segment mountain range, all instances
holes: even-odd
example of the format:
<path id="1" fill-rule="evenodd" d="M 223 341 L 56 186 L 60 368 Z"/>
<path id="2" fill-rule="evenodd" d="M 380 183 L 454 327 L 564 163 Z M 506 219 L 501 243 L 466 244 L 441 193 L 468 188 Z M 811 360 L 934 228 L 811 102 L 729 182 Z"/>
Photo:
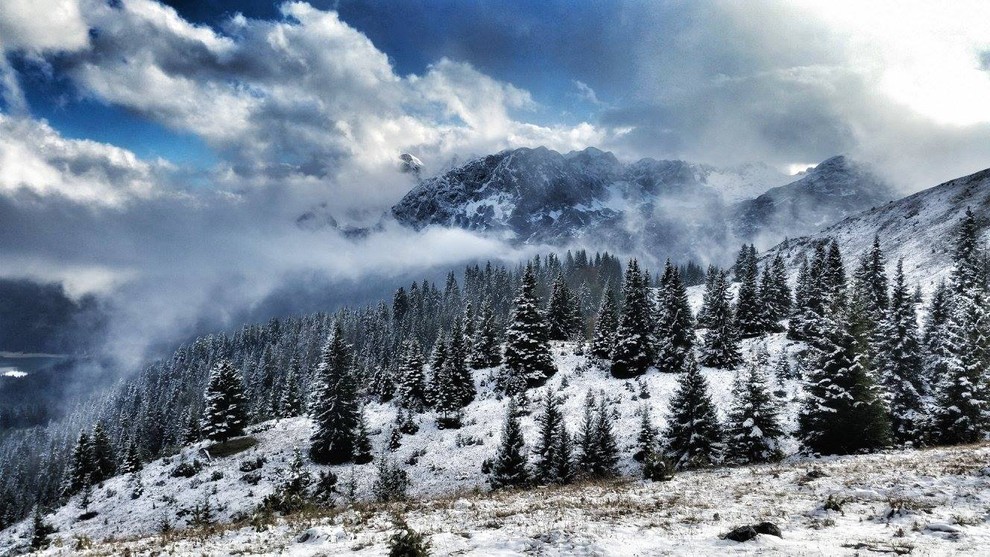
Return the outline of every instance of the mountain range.
<path id="1" fill-rule="evenodd" d="M 431 226 L 458 227 L 489 234 L 516 243 L 562 247 L 573 245 L 683 260 L 719 261 L 734 253 L 740 243 L 753 242 L 762 248 L 771 247 L 785 238 L 809 234 L 828 224 L 895 198 L 894 190 L 867 167 L 843 156 L 833 157 L 799 175 L 790 177 L 765 165 L 753 164 L 726 169 L 676 160 L 645 159 L 625 165 L 612 154 L 593 148 L 564 154 L 542 147 L 509 150 L 475 159 L 439 175 L 423 180 L 393 207 L 390 214 L 400 223 L 418 230 Z"/>

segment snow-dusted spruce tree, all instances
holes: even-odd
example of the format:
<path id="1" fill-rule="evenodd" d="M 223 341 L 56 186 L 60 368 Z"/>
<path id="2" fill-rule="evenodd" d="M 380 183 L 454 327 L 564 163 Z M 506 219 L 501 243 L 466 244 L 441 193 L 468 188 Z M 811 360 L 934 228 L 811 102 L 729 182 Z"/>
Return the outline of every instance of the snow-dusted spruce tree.
<path id="1" fill-rule="evenodd" d="M 812 299 L 813 293 L 811 289 L 815 288 L 808 259 L 802 255 L 797 276 L 794 298 L 787 331 L 787 338 L 793 340 L 806 340 L 807 320 L 812 305 L 816 302 Z"/>
<path id="2" fill-rule="evenodd" d="M 449 386 L 453 391 L 460 409 L 465 407 L 475 400 L 476 394 L 476 389 L 473 375 L 467 365 L 467 347 L 460 318 L 456 319 L 453 324 L 447 350 L 447 358 L 444 363 L 445 375 L 449 382 Z"/>
<path id="3" fill-rule="evenodd" d="M 576 474 L 574 458 L 574 445 L 572 436 L 568 431 L 563 421 L 560 426 L 560 431 L 557 437 L 557 444 L 554 450 L 555 460 L 555 467 L 554 476 L 557 483 L 564 484 L 570 484 L 574 479 Z"/>
<path id="4" fill-rule="evenodd" d="M 764 333 L 766 328 L 763 323 L 759 297 L 758 282 L 757 253 L 754 245 L 743 246 L 744 258 L 742 252 L 735 266 L 735 272 L 740 282 L 734 314 L 736 332 L 742 338 L 750 338 L 758 336 Z"/>
<path id="5" fill-rule="evenodd" d="M 730 369 L 739 365 L 742 361 L 739 349 L 737 334 L 735 330 L 730 299 L 729 287 L 726 275 L 722 274 L 713 283 L 713 290 L 709 294 L 709 305 L 707 317 L 708 328 L 705 332 L 701 352 L 701 363 L 706 366 L 726 369 Z"/>
<path id="6" fill-rule="evenodd" d="M 205 395 L 205 404 L 201 428 L 205 437 L 211 440 L 221 442 L 242 435 L 247 424 L 247 404 L 241 375 L 229 360 L 222 359 L 215 365 L 211 371 Z"/>
<path id="7" fill-rule="evenodd" d="M 615 378 L 629 378 L 642 375 L 653 361 L 653 339 L 650 331 L 652 308 L 648 289 L 636 259 L 632 259 L 627 266 L 623 288 L 624 301 L 616 337 L 616 344 L 612 354 L 611 373 Z"/>
<path id="8" fill-rule="evenodd" d="M 903 270 L 903 260 L 898 260 L 894 283 L 885 317 L 879 325 L 875 350 L 877 355 L 877 366 L 881 380 L 887 391 L 893 438 L 898 443 L 919 443 L 923 436 L 925 421 L 923 395 L 927 389 L 922 376 L 922 358 L 916 311 L 905 281 Z"/>
<path id="9" fill-rule="evenodd" d="M 675 371 L 682 368 L 684 359 L 694 346 L 694 324 L 685 286 L 682 281 L 678 269 L 667 260 L 660 282 L 659 295 L 655 309 L 654 330 L 656 349 L 655 363 L 661 371 Z"/>
<path id="10" fill-rule="evenodd" d="M 396 394 L 398 406 L 416 411 L 422 411 L 427 405 L 427 384 L 424 370 L 425 364 L 423 352 L 417 339 L 403 341 L 400 350 Z"/>
<path id="11" fill-rule="evenodd" d="M 979 230 L 973 213 L 968 209 L 961 223 L 954 254 L 954 266 L 952 275 L 950 312 L 941 343 L 944 347 L 944 368 L 937 392 L 933 432 L 936 442 L 947 444 L 970 443 L 983 438 L 988 428 L 988 389 L 985 374 L 990 364 L 990 317 L 987 306 L 990 301 L 984 266 L 985 255 L 979 244 Z"/>
<path id="12" fill-rule="evenodd" d="M 472 344 L 470 362 L 472 369 L 483 369 L 498 366 L 502 363 L 501 348 L 491 299 L 486 299 L 481 309 L 479 322 L 477 326 Z"/>
<path id="13" fill-rule="evenodd" d="M 533 451 L 536 457 L 535 470 L 535 480 L 542 483 L 553 483 L 557 481 L 557 464 L 558 456 L 556 452 L 559 446 L 559 438 L 562 433 L 563 425 L 563 418 L 560 407 L 561 402 L 551 389 L 547 389 L 542 400 L 542 413 L 537 417 L 538 431 L 538 439 Z"/>
<path id="14" fill-rule="evenodd" d="M 92 481 L 92 477 L 96 467 L 93 455 L 93 449 L 89 434 L 85 431 L 81 431 L 70 456 L 68 471 L 63 488 L 64 495 L 72 495 L 87 487 Z"/>
<path id="15" fill-rule="evenodd" d="M 670 402 L 667 424 L 663 437 L 664 443 L 663 452 L 674 464 L 677 469 L 711 465 L 719 461 L 722 455 L 722 428 L 718 421 L 715 406 L 710 397 L 707 382 L 701 372 L 693 356 L 688 356 L 678 388 Z"/>
<path id="16" fill-rule="evenodd" d="M 322 351 L 320 360 L 314 372 L 314 389 L 312 398 L 311 413 L 314 423 L 314 432 L 311 438 L 310 457 L 316 464 L 341 464 L 352 460 L 354 452 L 354 434 L 359 422 L 359 414 L 357 398 L 357 388 L 354 375 L 352 349 L 344 340 L 342 327 L 339 320 L 334 322 L 332 332 Z"/>
<path id="17" fill-rule="evenodd" d="M 890 442 L 890 425 L 888 412 L 869 361 L 865 306 L 858 297 L 853 297 L 838 323 L 828 318 L 813 347 L 815 356 L 807 373 L 803 405 L 798 417 L 799 427 L 798 436 L 806 450 L 821 454 L 846 454 L 881 448 Z"/>
<path id="18" fill-rule="evenodd" d="M 527 459 L 525 451 L 525 443 L 519 421 L 517 404 L 514 398 L 510 397 L 506 409 L 500 444 L 494 460 L 489 478 L 489 483 L 493 489 L 499 489 L 513 487 L 522 487 L 528 484 L 530 480 L 530 476 L 527 466 Z"/>
<path id="19" fill-rule="evenodd" d="M 875 330 L 885 318 L 889 300 L 888 293 L 888 280 L 885 269 L 885 260 L 880 244 L 879 237 L 875 235 L 871 249 L 862 256 L 853 275 L 853 288 L 864 302 L 867 318 Z"/>
<path id="20" fill-rule="evenodd" d="M 580 333 L 581 327 L 580 311 L 562 273 L 558 273 L 552 287 L 546 313 L 546 318 L 549 340 L 568 340 Z"/>
<path id="21" fill-rule="evenodd" d="M 467 347 L 468 359 L 468 363 L 470 366 L 470 359 L 472 351 L 471 346 L 472 346 L 477 324 L 475 312 L 470 300 L 465 303 L 465 307 L 461 321 L 462 322 L 464 339 Z"/>
<path id="22" fill-rule="evenodd" d="M 354 437 L 352 461 L 356 464 L 363 464 L 373 461 L 372 448 L 366 420 L 363 409 L 360 409 L 358 416 L 358 422 L 354 432 Z"/>
<path id="23" fill-rule="evenodd" d="M 515 394 L 519 388 L 531 388 L 541 385 L 557 371 L 551 355 L 547 336 L 548 332 L 547 321 L 539 307 L 539 300 L 536 293 L 537 283 L 532 265 L 527 265 L 518 294 L 515 300 L 509 326 L 505 334 L 504 360 L 506 368 L 504 386 L 509 394 Z"/>
<path id="24" fill-rule="evenodd" d="M 770 391 L 767 377 L 762 367 L 754 363 L 750 364 L 745 372 L 737 374 L 732 389 L 732 402 L 725 428 L 726 436 L 726 460 L 731 463 L 739 464 L 758 463 L 773 461 L 781 457 L 779 441 L 783 434 L 779 419 L 779 406 Z"/>
<path id="25" fill-rule="evenodd" d="M 93 483 L 99 483 L 114 476 L 117 471 L 117 457 L 116 450 L 113 446 L 102 420 L 94 426 L 92 433 L 93 479 Z"/>
<path id="26" fill-rule="evenodd" d="M 778 252 L 774 257 L 773 261 L 765 266 L 761 277 L 758 295 L 761 307 L 761 322 L 767 332 L 780 332 L 784 330 L 779 322 L 788 316 L 792 304 L 790 287 L 787 282 L 787 271 L 782 257 Z"/>
<path id="27" fill-rule="evenodd" d="M 637 450 L 633 457 L 638 462 L 643 462 L 647 456 L 657 451 L 657 442 L 658 432 L 653 424 L 649 408 L 644 406 L 641 410 L 641 418 L 639 430 L 637 437 Z"/>
<path id="28" fill-rule="evenodd" d="M 591 354 L 597 358 L 610 359 L 616 343 L 616 332 L 618 328 L 619 319 L 613 292 L 606 290 L 603 294 L 600 306 L 597 314 L 591 348 Z"/>
<path id="29" fill-rule="evenodd" d="M 140 471 L 143 467 L 143 465 L 139 450 L 136 443 L 132 440 L 128 443 L 122 463 L 122 473 L 134 473 Z"/>
<path id="30" fill-rule="evenodd" d="M 708 328 L 708 322 L 709 308 L 711 304 L 710 296 L 714 288 L 714 284 L 719 278 L 722 275 L 723 271 L 713 264 L 709 264 L 705 277 L 703 296 L 701 306 L 696 317 L 696 327 L 701 328 Z"/>
<path id="31" fill-rule="evenodd" d="M 431 387 L 431 396 L 433 405 L 438 414 L 438 423 L 441 427 L 452 428 L 459 427 L 462 409 L 473 401 L 476 395 L 476 390 L 473 377 L 465 361 L 466 350 L 459 318 L 454 323 L 451 332 L 447 339 L 447 347 L 442 349 L 443 363 L 439 369 L 435 370 Z M 435 348 L 434 355 L 439 352 Z"/>
<path id="32" fill-rule="evenodd" d="M 594 453 L 596 457 L 591 469 L 592 476 L 602 478 L 617 475 L 617 466 L 619 457 L 617 440 L 615 436 L 613 411 L 603 391 L 598 398 L 598 404 L 594 424 L 594 442 L 595 448 Z"/>
<path id="33" fill-rule="evenodd" d="M 825 311 L 833 316 L 841 314 L 846 307 L 847 287 L 846 281 L 845 268 L 838 244 L 833 238 L 829 243 L 826 255 L 822 263 L 821 271 L 819 275 L 823 289 L 823 294 L 825 305 Z"/>
<path id="34" fill-rule="evenodd" d="M 301 366 L 298 356 L 293 356 L 290 361 L 289 368 L 285 379 L 285 383 L 278 404 L 278 412 L 277 414 L 279 418 L 287 418 L 299 416 L 303 413 L 303 404 L 301 379 Z"/>

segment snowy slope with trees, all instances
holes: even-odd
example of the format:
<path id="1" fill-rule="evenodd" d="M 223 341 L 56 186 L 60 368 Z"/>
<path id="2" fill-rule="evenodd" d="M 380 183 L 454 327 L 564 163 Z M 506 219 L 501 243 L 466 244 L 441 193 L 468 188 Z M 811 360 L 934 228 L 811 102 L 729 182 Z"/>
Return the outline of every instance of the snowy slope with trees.
<path id="1" fill-rule="evenodd" d="M 951 228 L 949 276 L 926 296 L 911 288 L 901 259 L 892 272 L 879 235 L 860 252 L 846 253 L 834 238 L 818 239 L 799 257 L 793 282 L 780 249 L 761 260 L 754 245 L 742 246 L 731 272 L 711 265 L 695 293 L 684 284 L 694 271 L 668 263 L 655 274 L 632 258 L 625 267 L 609 254 L 536 257 L 518 268 L 468 266 L 460 283 L 452 272 L 442 290 L 427 281 L 397 291 L 391 304 L 283 320 L 202 339 L 140 373 L 58 426 L 23 432 L 0 443 L 0 520 L 4 520 L 0 549 L 42 548 L 74 536 L 99 538 L 248 521 L 260 528 L 280 516 L 335 513 L 342 508 L 475 490 L 506 490 L 640 477 L 663 483 L 689 470 L 784 461 L 794 466 L 811 456 L 867 453 L 909 447 L 979 443 L 990 433 L 990 267 L 977 213 L 967 210 Z M 951 525 L 935 524 L 936 531 L 958 534 Z M 839 510 L 843 502 L 829 499 L 822 506 Z"/>

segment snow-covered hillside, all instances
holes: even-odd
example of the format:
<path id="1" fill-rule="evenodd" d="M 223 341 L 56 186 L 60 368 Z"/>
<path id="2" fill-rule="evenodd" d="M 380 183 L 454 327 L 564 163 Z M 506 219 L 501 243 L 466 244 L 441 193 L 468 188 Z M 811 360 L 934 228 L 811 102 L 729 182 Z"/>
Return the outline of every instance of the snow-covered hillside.
<path id="1" fill-rule="evenodd" d="M 139 474 L 145 493 L 132 499 L 134 479 L 131 475 L 117 476 L 93 490 L 88 508 L 83 509 L 81 493 L 48 518 L 66 544 L 80 535 L 96 540 L 156 534 L 165 522 L 179 529 L 191 526 L 194 507 L 208 501 L 218 522 L 233 522 L 250 516 L 265 496 L 282 483 L 296 448 L 306 454 L 313 427 L 308 417 L 264 422 L 249 430 L 258 443 L 244 452 L 226 458 L 210 458 L 204 451 L 207 441 L 184 448 L 180 453 L 148 464 Z M 410 496 L 427 498 L 486 488 L 486 479 L 480 464 L 496 452 L 507 399 L 497 398 L 490 381 L 491 370 L 479 370 L 475 376 L 480 397 L 467 408 L 464 427 L 439 431 L 433 413 L 418 416 L 419 432 L 403 436 L 401 446 L 393 454 L 385 451 L 397 409 L 388 404 L 369 404 L 365 410 L 376 454 L 387 454 L 404 465 L 411 479 Z M 586 393 L 605 393 L 619 414 L 616 430 L 622 457 L 619 466 L 622 473 L 638 477 L 640 465 L 632 460 L 642 410 L 650 410 L 655 424 L 663 427 L 668 402 L 678 383 L 678 375 L 651 371 L 637 381 L 616 380 L 586 356 L 575 354 L 575 343 L 556 343 L 553 350 L 559 372 L 543 387 L 529 391 L 531 413 L 523 418 L 523 430 L 529 444 L 535 441 L 540 397 L 547 388 L 564 395 L 565 422 L 570 432 L 577 432 Z M 354 479 L 358 499 L 368 499 L 376 473 L 374 463 L 369 465 L 326 467 L 310 465 L 312 471 L 332 469 L 342 484 Z M 713 399 L 723 413 L 729 408 L 733 371 L 705 370 Z M 0 535 L 0 554 L 21 543 L 31 530 L 30 519 Z M 784 412 L 787 430 L 793 429 L 797 384 L 778 385 L 778 394 L 788 409 Z M 778 335 L 767 340 L 768 350 L 775 355 L 779 350 L 800 348 Z M 189 477 L 176 477 L 177 467 L 195 462 L 202 466 Z M 241 466 L 262 456 L 266 462 L 259 469 L 245 472 Z M 790 442 L 783 448 L 793 453 L 797 446 Z M 747 351 L 757 350 L 757 344 L 749 343 Z"/>
<path id="2" fill-rule="evenodd" d="M 940 279 L 947 277 L 952 267 L 951 260 L 952 239 L 956 236 L 957 227 L 967 208 L 972 209 L 976 215 L 983 243 L 990 241 L 990 209 L 990 170 L 986 170 L 959 178 L 845 219 L 810 236 L 790 240 L 768 252 L 764 257 L 772 257 L 774 253 L 780 252 L 794 271 L 802 254 L 810 257 L 816 241 L 834 237 L 852 269 L 856 258 L 869 249 L 875 235 L 879 235 L 888 262 L 888 272 L 892 271 L 898 258 L 904 258 L 904 270 L 909 282 L 919 284 L 924 291 L 930 291 Z"/>

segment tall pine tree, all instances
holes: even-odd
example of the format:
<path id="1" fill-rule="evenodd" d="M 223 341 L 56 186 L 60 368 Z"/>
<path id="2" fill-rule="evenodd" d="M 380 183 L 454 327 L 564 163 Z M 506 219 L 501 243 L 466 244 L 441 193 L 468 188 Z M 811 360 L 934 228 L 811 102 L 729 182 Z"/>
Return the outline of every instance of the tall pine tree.
<path id="1" fill-rule="evenodd" d="M 208 385 L 205 396 L 205 408 L 203 416 L 202 427 L 203 434 L 210 440 L 223 442 L 231 438 L 243 435 L 247 422 L 247 401 L 245 396 L 242 376 L 229 360 L 219 360 L 211 371 Z"/>
<path id="2" fill-rule="evenodd" d="M 627 266 L 623 288 L 624 303 L 616 336 L 616 344 L 612 354 L 611 373 L 615 378 L 630 378 L 643 374 L 653 361 L 653 339 L 650 333 L 652 307 L 647 286 L 636 259 L 632 259 Z"/>
<path id="3" fill-rule="evenodd" d="M 898 260 L 894 283 L 885 317 L 879 326 L 876 349 L 878 370 L 882 381 L 887 390 L 891 418 L 892 434 L 897 443 L 918 443 L 922 437 L 925 418 L 923 395 L 927 389 L 923 381 L 921 344 L 918 332 L 916 311 L 903 274 L 903 261 Z"/>
<path id="4" fill-rule="evenodd" d="M 512 487 L 522 487 L 528 484 L 530 479 L 525 448 L 525 443 L 518 415 L 518 408 L 515 400 L 511 396 L 507 405 L 500 444 L 492 466 L 489 482 L 493 489 L 500 489 Z"/>
<path id="5" fill-rule="evenodd" d="M 355 432 L 359 424 L 359 415 L 356 380 L 354 372 L 352 349 L 345 341 L 340 321 L 335 321 L 331 334 L 322 351 L 319 363 L 314 373 L 315 381 L 311 410 L 315 429 L 311 438 L 310 457 L 316 464 L 340 464 L 351 461 L 354 453 Z"/>
<path id="6" fill-rule="evenodd" d="M 779 408 L 769 388 L 767 377 L 760 366 L 754 362 L 749 366 L 747 372 L 737 375 L 732 390 L 733 398 L 726 425 L 726 457 L 729 462 L 741 464 L 770 462 L 779 459 L 782 454 L 778 445 L 783 433 L 779 417 Z"/>
<path id="7" fill-rule="evenodd" d="M 711 465 L 719 461 L 722 453 L 722 430 L 717 417 L 715 406 L 711 399 L 706 381 L 693 357 L 689 357 L 686 361 L 678 388 L 671 399 L 667 427 L 664 433 L 664 454 L 673 461 L 677 469 Z"/>
<path id="8" fill-rule="evenodd" d="M 692 351 L 694 344 L 694 324 L 686 290 L 676 267 L 668 260 L 661 278 L 655 318 L 656 365 L 659 369 L 668 371 L 681 369 L 685 358 Z"/>
<path id="9" fill-rule="evenodd" d="M 704 334 L 701 355 L 701 363 L 706 366 L 727 369 L 734 368 L 742 362 L 730 302 L 729 286 L 725 275 L 721 274 L 713 283 L 713 290 L 709 294 L 709 304 L 707 318 L 708 328 Z"/>
<path id="10" fill-rule="evenodd" d="M 510 324 L 506 332 L 506 342 L 504 354 L 507 375 L 505 383 L 512 395 L 520 388 L 529 388 L 541 385 L 557 371 L 550 352 L 547 335 L 548 331 L 546 319 L 539 307 L 539 301 L 536 293 L 537 283 L 533 267 L 529 264 L 524 273 L 518 295 L 515 300 Z"/>

